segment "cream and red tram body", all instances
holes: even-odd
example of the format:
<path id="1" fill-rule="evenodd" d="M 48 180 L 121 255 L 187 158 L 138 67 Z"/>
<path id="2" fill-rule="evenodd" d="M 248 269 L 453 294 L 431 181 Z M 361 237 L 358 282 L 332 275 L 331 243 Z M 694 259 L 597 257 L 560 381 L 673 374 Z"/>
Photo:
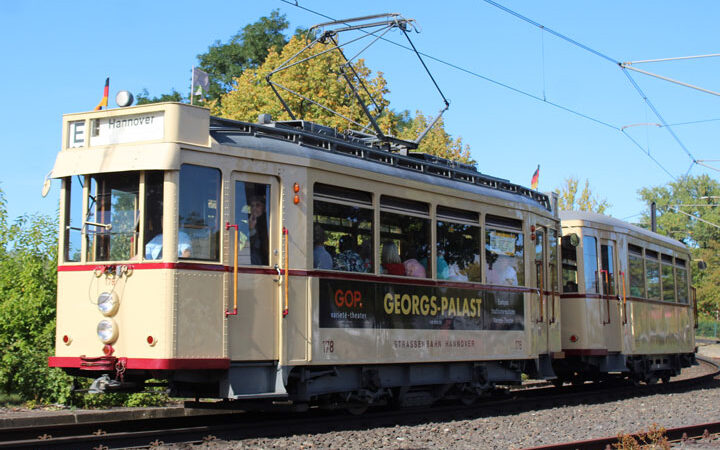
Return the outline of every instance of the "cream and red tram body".
<path id="1" fill-rule="evenodd" d="M 694 292 L 690 284 L 690 253 L 683 243 L 610 217 L 590 212 L 562 211 L 560 215 L 562 223 L 561 255 L 562 259 L 562 347 L 566 357 L 554 364 L 559 381 L 600 380 L 610 373 L 623 374 L 636 380 L 651 383 L 677 375 L 681 369 L 695 363 L 695 332 L 696 314 Z"/>
<path id="2" fill-rule="evenodd" d="M 107 380 L 104 387 L 142 387 L 144 379 L 167 379 L 175 395 L 226 398 L 286 398 L 300 403 L 344 400 L 367 403 L 390 398 L 408 403 L 452 395 L 471 396 L 496 384 L 520 382 L 522 372 L 537 378 L 553 378 L 552 361 L 562 357 L 559 279 L 559 220 L 548 196 L 480 173 L 473 167 L 378 144 L 363 134 L 343 134 L 304 121 L 247 123 L 211 118 L 205 108 L 166 103 L 63 116 L 63 143 L 52 176 L 62 179 L 56 351 L 49 364 L 73 374 Z"/>

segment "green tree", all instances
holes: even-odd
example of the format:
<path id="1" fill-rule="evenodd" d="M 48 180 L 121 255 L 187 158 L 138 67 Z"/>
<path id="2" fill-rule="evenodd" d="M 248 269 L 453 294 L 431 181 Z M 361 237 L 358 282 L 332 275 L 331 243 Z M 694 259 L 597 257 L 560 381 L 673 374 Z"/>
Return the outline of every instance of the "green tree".
<path id="1" fill-rule="evenodd" d="M 254 69 L 260 67 L 264 62 L 270 49 L 278 52 L 287 44 L 288 40 L 283 33 L 288 28 L 289 24 L 284 15 L 275 10 L 268 16 L 262 17 L 257 21 L 244 27 L 240 32 L 230 38 L 228 42 L 223 44 L 219 40 L 210 46 L 207 52 L 197 56 L 200 68 L 210 75 L 209 100 L 218 99 L 231 90 L 235 78 L 239 77 L 248 69 Z"/>
<path id="2" fill-rule="evenodd" d="M 589 180 L 586 179 L 584 187 L 578 197 L 578 188 L 579 182 L 577 178 L 572 176 L 565 179 L 565 184 L 559 188 L 555 188 L 555 192 L 559 195 L 559 209 L 571 211 L 573 210 L 593 212 L 604 214 L 607 208 L 611 206 L 606 199 L 601 199 L 595 195 L 593 195 L 589 184 Z"/>
<path id="3" fill-rule="evenodd" d="M 172 91 L 170 94 L 163 94 L 158 97 L 154 97 L 150 98 L 147 89 L 143 89 L 137 96 L 136 104 L 140 105 L 152 103 L 167 102 L 181 102 L 186 98 L 174 89 Z"/>
<path id="4" fill-rule="evenodd" d="M 720 183 L 706 175 L 684 177 L 662 186 L 644 188 L 639 191 L 640 196 L 648 205 L 654 201 L 657 209 L 657 228 L 658 232 L 684 243 L 690 248 L 694 259 L 704 261 L 707 265 L 707 270 L 697 270 L 697 266 L 693 265 L 693 284 L 697 287 L 699 308 L 704 314 L 714 316 L 716 311 L 720 306 Z M 650 218 L 648 213 L 644 213 L 641 224 L 649 228 Z"/>
<path id="5" fill-rule="evenodd" d="M 268 16 L 264 16 L 254 23 L 246 25 L 225 44 L 218 40 L 210 45 L 207 52 L 197 55 L 199 67 L 209 75 L 210 84 L 207 99 L 217 101 L 232 88 L 233 80 L 241 75 L 245 70 L 259 67 L 266 59 L 269 49 L 280 50 L 288 41 L 283 32 L 288 28 L 289 24 L 284 15 L 275 10 Z M 179 102 L 190 98 L 181 94 L 174 89 L 170 94 L 164 94 L 151 98 L 147 90 L 143 89 L 137 96 L 137 104 L 143 104 L 170 101 Z"/>

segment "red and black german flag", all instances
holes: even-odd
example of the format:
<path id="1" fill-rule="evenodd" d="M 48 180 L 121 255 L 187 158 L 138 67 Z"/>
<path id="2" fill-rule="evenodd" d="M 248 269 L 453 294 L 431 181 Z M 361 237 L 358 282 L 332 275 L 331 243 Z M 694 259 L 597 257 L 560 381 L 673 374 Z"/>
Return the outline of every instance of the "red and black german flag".
<path id="1" fill-rule="evenodd" d="M 533 175 L 531 181 L 531 189 L 536 190 L 537 190 L 539 178 L 539 168 L 540 166 L 538 165 L 536 170 Z"/>

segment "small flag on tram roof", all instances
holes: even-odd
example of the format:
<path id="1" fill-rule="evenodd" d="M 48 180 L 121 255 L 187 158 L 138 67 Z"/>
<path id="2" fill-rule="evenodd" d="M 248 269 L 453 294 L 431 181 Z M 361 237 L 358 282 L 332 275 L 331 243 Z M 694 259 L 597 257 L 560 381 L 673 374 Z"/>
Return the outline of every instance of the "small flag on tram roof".
<path id="1" fill-rule="evenodd" d="M 109 88 L 109 78 L 108 76 L 105 83 L 103 97 L 99 104 L 95 107 L 95 111 L 100 110 L 102 110 L 103 106 L 107 108 L 108 104 Z"/>
<path id="2" fill-rule="evenodd" d="M 532 177 L 531 184 L 531 189 L 536 190 L 537 190 L 539 178 L 539 170 L 540 166 L 538 164 L 537 168 Z"/>

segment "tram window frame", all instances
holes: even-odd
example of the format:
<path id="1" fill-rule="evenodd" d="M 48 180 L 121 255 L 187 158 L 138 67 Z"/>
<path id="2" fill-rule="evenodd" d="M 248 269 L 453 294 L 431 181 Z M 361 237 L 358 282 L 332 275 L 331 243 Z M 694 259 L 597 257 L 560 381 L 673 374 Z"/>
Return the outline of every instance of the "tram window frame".
<path id="1" fill-rule="evenodd" d="M 598 255 L 598 240 L 596 236 L 584 235 L 582 239 L 583 267 L 583 276 L 585 292 L 586 293 L 600 294 Z M 592 254 L 588 251 L 592 249 Z"/>
<path id="2" fill-rule="evenodd" d="M 85 232 L 86 248 L 86 261 L 91 262 L 122 261 L 128 261 L 136 258 L 138 254 L 138 247 L 140 220 L 140 184 L 141 172 L 137 171 L 130 172 L 117 172 L 99 173 L 90 175 L 88 195 L 92 203 L 88 202 L 87 209 L 83 226 Z M 120 198 L 129 196 L 134 199 L 131 211 L 127 209 L 127 205 L 123 208 L 118 209 L 118 203 L 127 203 Z M 127 216 L 129 212 L 133 214 L 129 228 Z"/>
<path id="3" fill-rule="evenodd" d="M 321 270 L 328 270 L 357 273 L 375 273 L 374 254 L 375 212 L 372 206 L 372 193 L 320 183 L 315 183 L 313 187 L 313 252 L 311 264 L 313 268 Z M 332 211 L 332 207 L 344 212 L 338 214 L 319 214 L 321 210 Z M 332 267 L 320 267 L 327 258 L 323 254 L 326 253 L 332 263 Z M 321 246 L 319 250 L 315 250 L 316 246 Z M 369 228 L 362 224 L 369 224 Z"/>
<path id="4" fill-rule="evenodd" d="M 484 235 L 485 240 L 484 244 L 485 252 L 484 278 L 490 284 L 510 286 L 525 286 L 526 282 L 525 271 L 526 263 L 525 239 L 522 220 L 498 216 L 489 214 L 485 216 Z M 506 243 L 498 242 L 498 238 L 505 238 L 509 236 L 500 236 L 496 234 L 494 238 L 497 243 L 493 249 L 493 238 L 491 234 L 496 232 L 515 235 L 513 256 L 509 255 L 509 250 L 503 250 L 497 247 L 498 243 L 503 246 L 509 245 L 510 241 L 506 239 Z M 493 267 L 498 261 L 515 272 L 514 276 L 506 270 L 502 274 L 488 273 L 495 270 Z M 512 258 L 514 264 L 510 264 L 506 258 Z M 503 254 L 498 253 L 499 249 Z"/>
<path id="5" fill-rule="evenodd" d="M 689 304 L 689 289 L 690 283 L 689 283 L 687 266 L 685 260 L 680 258 L 675 258 L 676 286 L 676 298 L 678 303 L 683 304 Z M 681 279 L 683 285 L 681 290 Z M 680 275 L 682 272 L 682 276 Z"/>
<path id="6" fill-rule="evenodd" d="M 463 210 L 440 205 L 436 205 L 436 264 L 438 280 L 482 282 L 481 250 L 482 246 L 482 228 L 479 223 L 480 215 L 476 212 Z M 466 253 L 468 249 L 473 252 L 472 259 Z"/>
<path id="7" fill-rule="evenodd" d="M 428 203 L 385 195 L 380 195 L 380 219 L 379 223 L 380 237 L 380 249 L 381 259 L 378 266 L 382 274 L 424 278 L 430 278 L 432 274 L 432 221 L 430 215 L 430 207 Z M 396 248 L 390 251 L 385 248 L 391 244 Z M 408 233 L 409 229 L 415 229 Z"/>
<path id="8" fill-rule="evenodd" d="M 219 168 L 186 163 L 181 165 L 180 169 L 178 191 L 178 259 L 201 260 L 215 262 L 220 262 L 220 230 L 223 178 L 222 172 Z M 202 214 L 198 214 L 198 218 L 188 217 L 183 217 L 184 210 L 192 203 L 198 203 L 189 207 L 192 208 L 204 203 L 200 208 Z M 205 182 L 207 189 L 201 191 L 201 182 Z M 186 248 L 185 238 L 190 242 L 190 249 Z M 190 218 L 194 218 L 195 223 L 189 223 Z M 190 213 L 197 213 L 197 211 L 190 211 Z M 191 177 L 200 177 L 195 180 Z M 201 232 L 206 236 L 200 236 Z M 184 232 L 186 238 L 182 237 Z M 210 211 L 214 209 L 214 214 Z M 185 251 L 189 249 L 189 254 Z"/>
<path id="9" fill-rule="evenodd" d="M 561 237 L 561 248 L 562 282 L 562 289 L 563 293 L 575 293 L 579 292 L 578 263 L 578 247 L 571 244 L 571 236 L 567 235 Z"/>
<path id="10" fill-rule="evenodd" d="M 158 260 L 162 258 L 161 253 L 156 253 L 155 257 L 152 256 L 152 246 L 151 242 L 154 237 L 158 235 L 163 236 L 164 198 L 164 185 L 165 171 L 146 171 L 144 174 L 144 199 L 143 222 L 144 226 L 142 230 L 143 238 L 143 259 L 150 261 L 154 260 Z M 160 248 L 162 248 L 162 242 L 160 242 Z"/>
<path id="11" fill-rule="evenodd" d="M 633 244 L 628 244 L 628 265 L 629 293 L 631 297 L 642 298 L 646 298 L 646 289 L 645 284 L 646 280 L 645 275 L 645 259 L 643 256 L 643 248 Z M 632 269 L 635 264 L 635 270 Z"/>
<path id="12" fill-rule="evenodd" d="M 275 212 L 272 209 L 272 187 L 269 183 L 245 180 L 235 180 L 232 193 L 234 200 L 234 221 L 238 226 L 238 264 L 246 266 L 269 266 L 271 261 L 270 250 L 270 236 L 272 216 Z"/>
<path id="13" fill-rule="evenodd" d="M 661 300 L 662 290 L 661 291 L 660 272 L 660 264 L 658 252 L 647 249 L 645 251 L 645 266 L 646 286 L 647 298 L 653 300 Z"/>
<path id="14" fill-rule="evenodd" d="M 64 236 L 63 261 L 69 263 L 82 261 L 83 221 L 84 217 L 83 210 L 84 191 L 85 177 L 82 175 L 77 175 L 64 178 L 63 183 L 65 193 L 63 226 Z M 77 239 L 77 245 L 72 244 Z"/>
<path id="15" fill-rule="evenodd" d="M 615 270 L 615 247 L 614 242 L 606 241 L 604 244 L 601 240 L 600 246 L 601 270 L 607 271 L 607 283 L 602 273 L 600 273 L 601 283 L 603 287 L 603 294 L 612 296 L 616 295 Z"/>
<path id="16" fill-rule="evenodd" d="M 559 292 L 559 277 L 557 260 L 558 262 L 558 231 L 552 228 L 548 228 L 548 261 L 550 277 L 550 291 L 554 294 Z"/>
<path id="17" fill-rule="evenodd" d="M 674 270 L 673 257 L 665 254 L 661 254 L 661 268 L 660 272 L 661 282 L 661 292 L 662 300 L 666 302 L 670 302 L 674 303 L 676 301 L 675 284 L 675 275 Z M 666 272 L 666 269 L 670 269 L 669 276 Z M 670 289 L 667 288 L 666 284 L 671 285 Z"/>

